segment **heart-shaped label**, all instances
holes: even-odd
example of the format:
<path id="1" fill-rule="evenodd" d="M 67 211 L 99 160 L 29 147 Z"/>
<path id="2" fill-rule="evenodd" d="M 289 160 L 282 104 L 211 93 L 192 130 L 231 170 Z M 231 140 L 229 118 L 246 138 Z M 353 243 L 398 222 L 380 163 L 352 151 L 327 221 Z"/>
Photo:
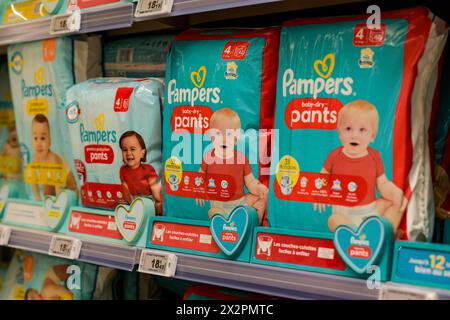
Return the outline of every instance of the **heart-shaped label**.
<path id="1" fill-rule="evenodd" d="M 248 209 L 244 206 L 237 206 L 227 217 L 220 214 L 215 214 L 211 219 L 210 229 L 213 239 L 222 251 L 224 253 L 229 256 L 235 254 L 240 248 L 251 226 L 249 222 L 249 214 Z"/>
<path id="2" fill-rule="evenodd" d="M 314 61 L 314 68 L 317 74 L 321 77 L 326 79 L 327 78 L 331 75 L 334 69 L 335 63 L 335 58 L 333 54 L 329 53 L 321 60 L 319 59 Z"/>
<path id="3" fill-rule="evenodd" d="M 122 205 L 117 206 L 115 210 L 115 220 L 121 234 L 126 242 L 130 243 L 134 243 L 140 236 L 143 230 L 143 225 L 147 217 L 146 212 L 146 200 L 151 201 L 151 200 L 138 197 L 132 202 L 130 206 Z"/>
<path id="4" fill-rule="evenodd" d="M 102 113 L 100 115 L 94 118 L 94 124 L 96 128 L 100 131 L 103 131 L 105 124 L 105 115 L 106 114 Z"/>
<path id="5" fill-rule="evenodd" d="M 60 227 L 66 216 L 68 211 L 76 202 L 76 196 L 74 192 L 70 190 L 64 190 L 59 193 L 57 197 L 53 196 L 46 196 L 44 203 L 44 208 L 43 212 L 45 221 L 52 231 L 57 231 Z"/>
<path id="6" fill-rule="evenodd" d="M 203 86 L 206 76 L 206 70 L 205 66 L 201 66 L 198 70 L 199 71 L 195 71 L 191 72 L 191 76 L 190 78 L 192 82 L 197 88 L 201 88 Z"/>
<path id="7" fill-rule="evenodd" d="M 335 231 L 334 236 L 334 244 L 340 256 L 348 266 L 356 272 L 362 274 L 373 264 L 380 254 L 385 238 L 386 231 L 385 226 L 379 217 L 375 216 L 367 219 L 361 224 L 356 232 L 348 226 L 344 225 L 339 226 Z"/>

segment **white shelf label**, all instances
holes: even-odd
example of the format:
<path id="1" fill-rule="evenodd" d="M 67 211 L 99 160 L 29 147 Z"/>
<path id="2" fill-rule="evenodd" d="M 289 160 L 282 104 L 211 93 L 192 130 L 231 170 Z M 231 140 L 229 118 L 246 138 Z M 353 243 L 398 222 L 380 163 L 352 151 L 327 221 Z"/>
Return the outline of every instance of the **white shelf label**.
<path id="1" fill-rule="evenodd" d="M 177 263 L 177 257 L 175 254 L 161 251 L 149 250 L 142 250 L 138 271 L 143 273 L 154 274 L 169 277 L 173 277 L 175 274 Z"/>
<path id="2" fill-rule="evenodd" d="M 11 232 L 11 228 L 6 226 L 0 226 L 0 246 L 4 246 L 8 245 L 10 237 Z"/>
<path id="3" fill-rule="evenodd" d="M 380 290 L 379 295 L 379 300 L 437 300 L 438 296 L 435 292 L 424 289 L 416 288 L 395 286 L 383 285 Z"/>
<path id="4" fill-rule="evenodd" d="M 55 35 L 75 32 L 79 31 L 81 26 L 81 14 L 79 10 L 77 10 L 70 13 L 58 15 L 53 16 L 51 20 L 50 33 L 51 35 Z"/>
<path id="5" fill-rule="evenodd" d="M 64 236 L 56 235 L 52 237 L 52 238 L 49 250 L 49 255 L 65 258 L 73 260 L 74 259 L 78 259 L 80 255 L 82 243 L 82 240 Z"/>
<path id="6" fill-rule="evenodd" d="M 139 0 L 137 6 L 136 5 L 135 17 L 146 17 L 150 16 L 157 15 L 169 14 L 172 10 L 173 4 L 173 0 Z"/>

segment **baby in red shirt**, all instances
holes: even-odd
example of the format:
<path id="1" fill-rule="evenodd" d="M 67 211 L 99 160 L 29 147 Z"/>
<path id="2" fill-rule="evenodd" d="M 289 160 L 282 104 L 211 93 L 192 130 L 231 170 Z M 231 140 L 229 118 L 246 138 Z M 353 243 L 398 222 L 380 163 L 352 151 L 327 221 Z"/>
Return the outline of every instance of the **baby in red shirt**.
<path id="1" fill-rule="evenodd" d="M 375 140 L 378 129 L 379 117 L 375 106 L 364 100 L 356 100 L 347 104 L 339 111 L 337 128 L 342 145 L 331 152 L 325 161 L 321 173 L 340 175 L 357 175 L 363 178 L 367 184 L 367 192 L 358 206 L 351 206 L 333 205 L 331 214 L 328 220 L 329 229 L 333 231 L 341 224 L 359 226 L 365 218 L 375 215 L 385 216 L 392 224 L 395 230 L 397 229 L 407 202 L 403 195 L 403 191 L 387 178 L 384 171 L 383 161 L 379 152 L 368 145 Z M 324 211 L 325 204 L 314 204 L 314 210 Z M 376 188 L 382 198 L 376 199 Z"/>
<path id="2" fill-rule="evenodd" d="M 204 156 L 199 172 L 213 177 L 217 174 L 229 176 L 234 183 L 235 187 L 233 196 L 225 201 L 211 200 L 211 207 L 208 212 L 210 219 L 215 213 L 224 214 L 228 214 L 239 205 L 247 205 L 253 207 L 257 211 L 260 222 L 266 207 L 268 190 L 253 174 L 248 160 L 244 154 L 234 149 L 238 141 L 241 127 L 241 122 L 237 113 L 229 108 L 221 108 L 213 113 L 210 119 L 210 129 L 209 131 L 214 148 Z M 205 205 L 203 199 L 196 199 L 196 203 L 201 206 Z M 249 193 L 245 195 L 244 186 L 248 189 Z"/>
<path id="3" fill-rule="evenodd" d="M 120 169 L 120 178 L 125 191 L 131 196 L 153 196 L 155 203 L 155 209 L 159 215 L 162 211 L 162 191 L 161 184 L 158 179 L 158 176 L 153 167 L 149 164 L 145 164 L 146 160 L 146 148 L 145 143 L 141 135 L 134 131 L 126 131 L 120 138 L 119 143 L 122 153 L 124 165 Z"/>

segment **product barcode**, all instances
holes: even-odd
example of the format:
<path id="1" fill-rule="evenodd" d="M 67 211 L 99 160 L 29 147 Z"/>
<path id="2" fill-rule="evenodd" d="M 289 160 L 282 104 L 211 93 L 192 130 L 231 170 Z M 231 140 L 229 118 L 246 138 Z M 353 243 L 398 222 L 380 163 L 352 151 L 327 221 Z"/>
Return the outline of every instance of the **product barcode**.
<path id="1" fill-rule="evenodd" d="M 133 61 L 133 55 L 134 51 L 133 48 L 119 48 L 117 54 L 117 59 L 116 59 L 118 63 L 132 63 Z"/>

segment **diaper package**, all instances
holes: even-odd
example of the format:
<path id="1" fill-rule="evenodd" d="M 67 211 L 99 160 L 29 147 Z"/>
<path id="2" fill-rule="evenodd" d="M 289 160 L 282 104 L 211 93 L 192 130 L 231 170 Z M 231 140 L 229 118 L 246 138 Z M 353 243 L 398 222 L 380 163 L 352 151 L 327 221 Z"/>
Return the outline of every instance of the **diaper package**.
<path id="1" fill-rule="evenodd" d="M 134 78 L 153 77 L 164 78 L 166 69 L 166 59 L 169 48 L 174 39 L 175 35 L 156 35 L 154 36 L 141 36 L 112 41 L 106 44 L 104 50 L 104 63 L 105 75 L 108 77 L 127 77 Z"/>
<path id="2" fill-rule="evenodd" d="M 2 5 L 0 5 L 0 15 L 1 23 L 6 24 L 11 24 L 43 18 L 52 15 L 63 13 L 65 8 L 66 0 L 2 0 Z"/>
<path id="3" fill-rule="evenodd" d="M 27 43 L 10 45 L 8 49 L 9 73 L 16 120 L 17 131 L 20 144 L 20 152 L 27 198 L 41 201 L 45 195 L 57 195 L 62 188 L 77 191 L 75 177 L 71 168 L 71 155 L 69 147 L 63 143 L 62 137 L 68 133 L 63 130 L 64 117 L 60 117 L 58 109 L 63 108 L 66 90 L 74 83 L 73 62 L 73 41 L 67 37 Z"/>
<path id="4" fill-rule="evenodd" d="M 15 124 L 15 120 L 8 74 L 7 56 L 1 56 L 0 65 L 0 151 L 0 178 L 4 181 L 19 181 L 21 178 L 20 151 Z"/>
<path id="5" fill-rule="evenodd" d="M 34 253 L 26 253 L 23 260 L 24 300 L 89 300 L 93 299 L 95 292 L 97 275 L 99 267 L 91 264 L 75 261 Z"/>
<path id="6" fill-rule="evenodd" d="M 228 30 L 190 30 L 178 35 L 169 53 L 166 77 L 166 88 L 163 131 L 164 135 L 163 154 L 165 178 L 164 183 L 164 211 L 167 216 L 201 220 L 206 220 L 216 213 L 227 214 L 240 205 L 247 205 L 254 208 L 261 219 L 266 208 L 267 181 L 269 174 L 270 159 L 268 155 L 269 131 L 273 124 L 274 100 L 279 32 L 277 28 L 270 29 Z"/>
<path id="7" fill-rule="evenodd" d="M 131 0 L 67 0 L 67 7 L 69 10 L 78 8 L 81 9 L 86 9 L 107 5 L 115 5 L 125 3 L 129 3 L 133 1 Z"/>
<path id="8" fill-rule="evenodd" d="M 273 153 L 278 159 L 273 158 L 272 163 L 275 174 L 271 177 L 269 198 L 268 221 L 271 227 L 330 233 L 343 223 L 357 228 L 366 217 L 383 216 L 398 230 L 397 235 L 410 240 L 429 240 L 432 235 L 434 216 L 428 135 L 433 94 L 436 86 L 439 61 L 447 36 L 447 26 L 424 7 L 383 13 L 379 29 L 369 29 L 366 23 L 367 17 L 300 19 L 285 23 L 281 32 L 275 124 L 279 134 Z"/>
<path id="9" fill-rule="evenodd" d="M 67 92 L 67 100 L 65 112 L 66 132 L 65 131 L 66 142 L 72 149 L 77 180 L 83 205 L 93 207 L 113 209 L 120 203 L 130 203 L 132 198 L 136 196 L 152 196 L 160 208 L 161 204 L 161 189 L 158 177 L 161 169 L 161 97 L 163 93 L 163 87 L 159 81 L 151 79 L 136 80 L 123 78 L 105 78 L 89 80 L 73 86 Z"/>
<path id="10" fill-rule="evenodd" d="M 22 251 L 16 250 L 13 255 L 8 265 L 3 281 L 2 287 L 0 291 L 0 300 L 24 300 L 24 271 L 23 273 L 24 254 Z"/>

